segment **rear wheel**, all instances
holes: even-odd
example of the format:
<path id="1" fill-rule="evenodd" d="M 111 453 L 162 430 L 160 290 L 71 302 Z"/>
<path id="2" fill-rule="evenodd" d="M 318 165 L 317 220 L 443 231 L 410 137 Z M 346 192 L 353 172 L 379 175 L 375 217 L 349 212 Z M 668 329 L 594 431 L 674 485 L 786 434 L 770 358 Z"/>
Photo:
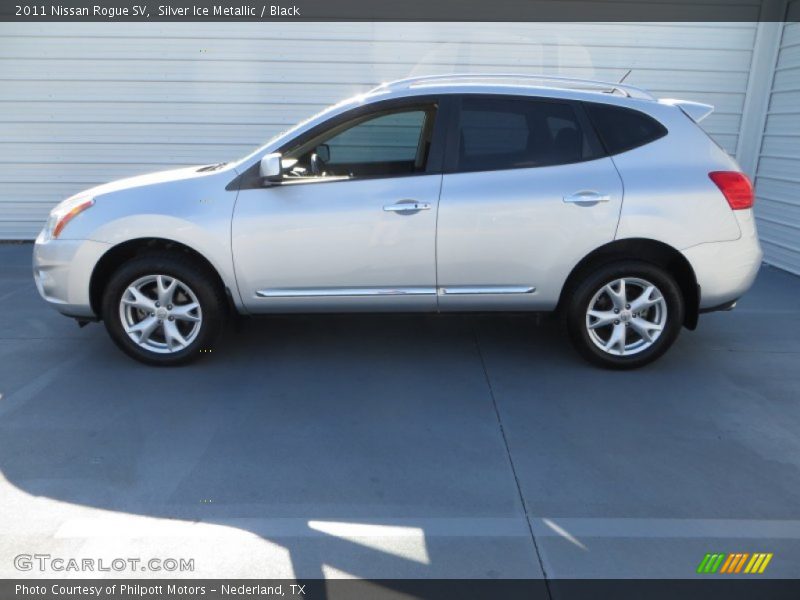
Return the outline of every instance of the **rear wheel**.
<path id="1" fill-rule="evenodd" d="M 221 330 L 225 312 L 225 298 L 215 281 L 217 277 L 187 257 L 164 253 L 155 253 L 137 257 L 123 264 L 111 278 L 106 288 L 103 299 L 103 317 L 108 331 L 115 343 L 130 356 L 150 365 L 174 365 L 183 364 L 197 358 L 201 353 L 210 351 Z"/>
<path id="2" fill-rule="evenodd" d="M 567 327 L 574 346 L 590 362 L 607 368 L 624 369 L 640 367 L 657 359 L 669 348 L 678 336 L 684 317 L 684 304 L 680 289 L 670 274 L 659 266 L 639 261 L 623 261 L 602 266 L 575 287 L 568 301 L 566 312 Z"/>

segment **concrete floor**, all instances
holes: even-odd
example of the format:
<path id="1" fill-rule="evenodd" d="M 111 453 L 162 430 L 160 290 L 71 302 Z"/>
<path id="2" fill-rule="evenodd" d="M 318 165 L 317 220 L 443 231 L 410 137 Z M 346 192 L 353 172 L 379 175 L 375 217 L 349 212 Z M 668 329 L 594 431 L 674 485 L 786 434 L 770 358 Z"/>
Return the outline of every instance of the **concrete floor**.
<path id="1" fill-rule="evenodd" d="M 515 316 L 357 316 L 266 318 L 229 332 L 210 358 L 183 369 L 154 369 L 137 364 L 116 350 L 99 324 L 81 329 L 46 306 L 36 294 L 29 270 L 31 245 L 0 245 L 0 577 L 15 577 L 14 555 L 44 553 L 63 558 L 187 558 L 195 560 L 194 577 L 540 578 L 587 577 L 691 577 L 705 552 L 774 552 L 766 576 L 800 577 L 800 278 L 767 267 L 735 312 L 703 316 L 697 332 L 684 331 L 674 348 L 656 364 L 636 372 L 605 372 L 588 366 L 574 354 L 552 320 Z M 50 571 L 25 576 L 91 576 Z"/>

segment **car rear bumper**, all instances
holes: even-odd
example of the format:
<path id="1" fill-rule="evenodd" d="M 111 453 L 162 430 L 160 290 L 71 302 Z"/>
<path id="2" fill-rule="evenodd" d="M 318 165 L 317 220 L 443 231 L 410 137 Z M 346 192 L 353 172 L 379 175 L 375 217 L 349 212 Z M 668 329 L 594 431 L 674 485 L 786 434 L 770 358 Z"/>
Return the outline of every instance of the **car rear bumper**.
<path id="1" fill-rule="evenodd" d="M 33 256 L 33 273 L 37 288 L 41 296 L 52 306 L 65 315 L 72 317 L 90 319 L 97 318 L 91 306 L 90 297 L 90 283 L 91 275 L 97 262 L 112 245 L 86 240 L 46 240 L 41 233 L 35 242 Z"/>
<path id="2" fill-rule="evenodd" d="M 757 237 L 747 235 L 733 241 L 700 244 L 682 251 L 693 268 L 700 290 L 699 310 L 704 313 L 712 310 L 727 308 L 747 291 L 751 286 L 761 265 L 763 254 Z"/>

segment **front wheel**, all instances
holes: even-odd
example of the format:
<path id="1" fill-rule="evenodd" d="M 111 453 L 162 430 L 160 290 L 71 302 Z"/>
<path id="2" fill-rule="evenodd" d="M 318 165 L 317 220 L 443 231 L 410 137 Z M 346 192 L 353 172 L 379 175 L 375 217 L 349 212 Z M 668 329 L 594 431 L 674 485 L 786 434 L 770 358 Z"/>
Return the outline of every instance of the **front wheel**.
<path id="1" fill-rule="evenodd" d="M 103 317 L 108 331 L 114 342 L 129 355 L 142 362 L 153 365 L 176 365 L 188 362 L 198 357 L 201 353 L 210 351 L 221 330 L 225 309 L 224 295 L 215 282 L 213 276 L 188 257 L 166 253 L 155 253 L 141 256 L 126 262 L 110 279 L 103 298 Z"/>
<path id="2" fill-rule="evenodd" d="M 590 362 L 606 368 L 623 369 L 637 368 L 656 360 L 671 346 L 679 334 L 684 318 L 684 304 L 680 289 L 670 274 L 659 266 L 639 261 L 622 261 L 605 265 L 586 277 L 574 289 L 567 301 L 566 310 L 567 329 L 574 346 Z"/>

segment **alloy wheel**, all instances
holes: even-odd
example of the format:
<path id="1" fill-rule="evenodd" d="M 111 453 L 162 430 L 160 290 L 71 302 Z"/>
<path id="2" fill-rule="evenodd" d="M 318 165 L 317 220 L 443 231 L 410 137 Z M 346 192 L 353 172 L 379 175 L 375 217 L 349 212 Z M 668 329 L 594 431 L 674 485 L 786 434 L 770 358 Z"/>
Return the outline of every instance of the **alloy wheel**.
<path id="1" fill-rule="evenodd" d="M 645 279 L 633 277 L 622 277 L 606 283 L 595 293 L 588 305 L 585 322 L 588 334 L 593 343 L 604 352 L 617 356 L 627 356 L 639 353 L 651 347 L 661 335 L 667 323 L 667 304 L 661 291 L 653 284 Z"/>
<path id="2" fill-rule="evenodd" d="M 174 353 L 184 349 L 192 343 L 200 332 L 203 318 L 201 306 L 195 293 L 188 285 L 176 278 L 165 274 L 154 274 L 140 277 L 127 286 L 120 299 L 119 306 L 119 315 L 124 330 L 131 340 L 139 346 L 149 351 L 162 354 Z"/>

